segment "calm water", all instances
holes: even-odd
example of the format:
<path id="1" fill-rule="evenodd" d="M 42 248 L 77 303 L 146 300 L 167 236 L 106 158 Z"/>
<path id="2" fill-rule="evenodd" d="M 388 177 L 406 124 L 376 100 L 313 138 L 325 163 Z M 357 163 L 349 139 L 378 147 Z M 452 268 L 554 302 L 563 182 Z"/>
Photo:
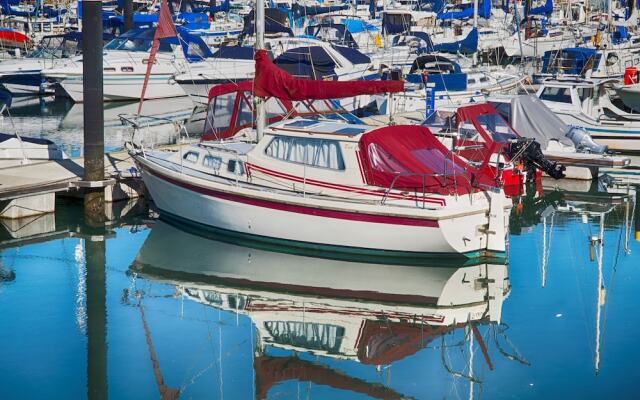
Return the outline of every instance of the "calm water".
<path id="1" fill-rule="evenodd" d="M 111 220 L 104 230 L 83 225 L 81 202 L 60 201 L 56 214 L 14 224 L 3 222 L 0 231 L 0 399 L 18 399 L 107 397 L 117 399 L 165 398 L 386 399 L 637 398 L 636 381 L 640 349 L 636 339 L 640 322 L 638 289 L 640 285 L 640 243 L 633 238 L 640 227 L 634 189 L 621 194 L 547 190 L 543 196 L 517 198 L 511 222 L 509 265 L 466 262 L 456 266 L 390 266 L 312 258 L 227 242 L 158 219 L 145 203 L 118 203 L 108 210 Z"/>

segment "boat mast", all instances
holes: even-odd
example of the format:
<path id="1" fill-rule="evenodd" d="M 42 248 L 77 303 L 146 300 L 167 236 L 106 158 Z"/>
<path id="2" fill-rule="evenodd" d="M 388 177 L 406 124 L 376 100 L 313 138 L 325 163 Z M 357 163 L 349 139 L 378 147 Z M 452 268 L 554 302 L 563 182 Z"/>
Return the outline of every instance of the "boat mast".
<path id="1" fill-rule="evenodd" d="M 265 49 L 264 37 L 265 35 L 265 11 L 264 0 L 256 0 L 256 7 L 255 18 L 256 30 L 255 28 L 256 36 L 255 49 L 256 51 Z M 259 141 L 263 136 L 266 122 L 265 99 L 261 97 L 254 96 L 256 115 L 256 140 Z"/>
<path id="2" fill-rule="evenodd" d="M 474 7 L 473 26 L 473 28 L 477 30 L 478 24 L 478 0 L 474 0 L 474 4 L 473 2 Z M 477 48 L 476 50 L 473 54 L 473 66 L 477 65 L 477 59 L 478 61 L 477 52 Z M 488 0 L 482 0 L 485 1 L 490 1 Z"/>

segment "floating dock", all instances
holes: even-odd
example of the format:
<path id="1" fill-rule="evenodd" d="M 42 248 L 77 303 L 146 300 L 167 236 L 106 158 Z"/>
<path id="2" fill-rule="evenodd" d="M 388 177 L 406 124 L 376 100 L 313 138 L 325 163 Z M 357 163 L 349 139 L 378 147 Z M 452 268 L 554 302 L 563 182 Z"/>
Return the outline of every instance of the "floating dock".
<path id="1" fill-rule="evenodd" d="M 23 165 L 0 168 L 0 214 L 0 218 L 15 219 L 27 217 L 55 211 L 55 198 L 56 194 L 70 197 L 74 197 L 82 194 L 84 188 L 97 187 L 105 187 L 105 202 L 112 202 L 144 196 L 144 187 L 137 173 L 133 160 L 126 151 L 105 154 L 105 180 L 100 182 L 87 182 L 83 180 L 84 172 L 84 161 L 82 157 L 62 160 L 38 161 Z M 180 145 L 166 145 L 163 149 L 178 149 Z"/>

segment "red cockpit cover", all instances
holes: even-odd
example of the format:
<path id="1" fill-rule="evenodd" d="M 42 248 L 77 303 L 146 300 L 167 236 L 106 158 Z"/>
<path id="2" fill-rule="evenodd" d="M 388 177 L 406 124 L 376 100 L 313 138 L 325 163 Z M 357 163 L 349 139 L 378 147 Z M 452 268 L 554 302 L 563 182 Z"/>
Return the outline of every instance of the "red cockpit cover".
<path id="1" fill-rule="evenodd" d="M 360 141 L 360 154 L 367 183 L 374 186 L 388 187 L 392 185 L 394 189 L 408 189 L 421 191 L 424 186 L 424 193 L 437 193 L 445 195 L 456 193 L 463 194 L 474 191 L 473 186 L 481 185 L 495 187 L 496 183 L 491 177 L 478 171 L 459 157 L 452 153 L 424 126 L 402 126 L 398 125 L 381 128 L 364 134 Z"/>
<path id="2" fill-rule="evenodd" d="M 472 121 L 478 116 L 488 114 L 498 114 L 497 110 L 490 104 L 486 103 L 476 104 L 459 107 L 456 112 L 457 116 L 457 126 L 459 126 L 462 122 L 467 121 Z"/>
<path id="3" fill-rule="evenodd" d="M 254 95 L 261 97 L 273 97 L 290 100 L 315 100 L 345 98 L 368 94 L 375 94 L 395 92 L 400 92 L 404 90 L 404 81 L 382 81 L 378 80 L 372 81 L 330 81 L 298 79 L 276 66 L 270 59 L 266 51 L 260 50 L 255 53 L 256 69 L 254 83 Z"/>

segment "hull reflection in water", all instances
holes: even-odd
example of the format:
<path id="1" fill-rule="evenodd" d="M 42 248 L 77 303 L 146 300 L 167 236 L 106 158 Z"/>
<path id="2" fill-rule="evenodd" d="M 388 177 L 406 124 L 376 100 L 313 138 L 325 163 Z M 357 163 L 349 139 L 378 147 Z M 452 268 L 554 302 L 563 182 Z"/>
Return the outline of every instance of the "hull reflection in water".
<path id="1" fill-rule="evenodd" d="M 482 323 L 492 327 L 500 323 L 502 304 L 510 292 L 507 265 L 485 263 L 455 267 L 385 265 L 314 258 L 251 248 L 209 239 L 177 228 L 159 220 L 154 226 L 130 270 L 144 278 L 162 281 L 177 286 L 176 295 L 219 309 L 248 316 L 258 331 L 254 363 L 257 398 L 264 398 L 269 389 L 279 381 L 297 379 L 368 394 L 374 397 L 395 398 L 400 396 L 391 390 L 337 372 L 315 362 L 305 361 L 296 356 L 279 358 L 267 353 L 274 349 L 355 361 L 362 364 L 387 365 L 416 353 L 436 339 L 443 340 L 442 351 L 446 351 L 443 336 L 459 329 L 463 334 L 463 342 L 472 347 L 475 339 L 483 351 L 484 359 L 491 368 L 491 361 L 478 326 Z M 472 386 L 476 382 L 471 367 L 445 365 L 446 370 L 455 376 L 468 378 Z"/>

